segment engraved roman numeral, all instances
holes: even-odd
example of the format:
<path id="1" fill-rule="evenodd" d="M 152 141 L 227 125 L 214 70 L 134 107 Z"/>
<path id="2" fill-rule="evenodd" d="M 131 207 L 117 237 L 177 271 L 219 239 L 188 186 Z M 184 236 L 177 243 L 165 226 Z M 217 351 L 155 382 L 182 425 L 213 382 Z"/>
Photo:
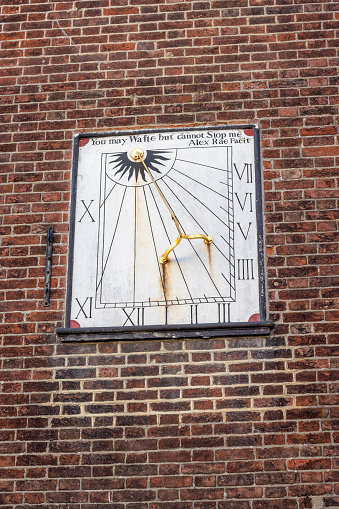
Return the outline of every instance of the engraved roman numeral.
<path id="1" fill-rule="evenodd" d="M 243 180 L 242 179 L 245 173 L 246 175 L 246 179 L 247 183 L 253 183 L 253 165 L 250 163 L 244 163 L 243 169 L 241 173 L 239 172 L 236 164 L 234 162 L 233 164 L 234 168 L 238 176 L 239 180 Z"/>
<path id="2" fill-rule="evenodd" d="M 230 304 L 228 303 L 218 303 L 218 322 L 221 323 L 230 322 Z"/>
<path id="3" fill-rule="evenodd" d="M 191 320 L 191 324 L 198 324 L 198 305 L 191 305 L 190 308 Z"/>
<path id="4" fill-rule="evenodd" d="M 124 313 L 127 317 L 123 325 L 124 326 L 128 325 L 137 326 L 144 325 L 144 308 L 139 307 L 137 308 L 121 308 Z"/>
<path id="5" fill-rule="evenodd" d="M 241 223 L 237 223 L 238 226 L 245 240 L 247 240 L 248 235 L 250 230 L 250 228 L 252 224 L 252 222 L 249 222 L 248 225 L 247 232 L 245 233 L 242 228 L 240 224 Z"/>
<path id="6" fill-rule="evenodd" d="M 81 222 L 82 220 L 86 215 L 87 214 L 89 215 L 92 222 L 96 222 L 95 221 L 89 210 L 89 209 L 94 201 L 95 200 L 91 200 L 87 207 L 86 202 L 83 200 L 81 200 L 82 203 L 85 208 L 85 211 L 82 216 L 79 220 L 78 222 Z"/>
<path id="7" fill-rule="evenodd" d="M 85 318 L 92 318 L 92 305 L 93 297 L 87 297 L 85 301 L 81 304 L 78 298 L 75 298 L 76 301 L 80 308 L 76 317 L 75 318 L 76 320 L 79 316 L 81 312 Z"/>
<path id="8" fill-rule="evenodd" d="M 247 280 L 254 279 L 254 272 L 253 259 L 239 259 L 237 260 L 238 264 L 237 263 L 238 271 L 238 280 Z"/>
<path id="9" fill-rule="evenodd" d="M 246 205 L 247 199 L 248 196 L 249 198 L 249 204 L 250 212 L 253 212 L 252 195 L 252 193 L 246 193 L 243 202 L 241 202 L 239 197 L 238 194 L 239 193 L 235 193 L 237 200 L 242 211 L 244 211 Z"/>

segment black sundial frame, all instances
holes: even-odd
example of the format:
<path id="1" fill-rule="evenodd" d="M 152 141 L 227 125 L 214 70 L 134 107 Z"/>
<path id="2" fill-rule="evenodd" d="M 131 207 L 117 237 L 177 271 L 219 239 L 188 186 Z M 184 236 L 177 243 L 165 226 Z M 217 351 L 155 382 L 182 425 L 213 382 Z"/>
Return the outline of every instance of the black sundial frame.
<path id="1" fill-rule="evenodd" d="M 223 125 L 140 130 L 91 133 L 82 133 L 75 136 L 73 144 L 72 186 L 71 201 L 71 210 L 66 306 L 65 327 L 57 328 L 56 332 L 62 341 L 80 342 L 95 341 L 167 340 L 184 339 L 206 339 L 218 337 L 251 336 L 269 335 L 273 327 L 273 322 L 266 319 L 266 297 L 262 201 L 260 143 L 260 133 L 257 125 Z M 82 139 L 101 138 L 109 136 L 124 136 L 158 133 L 166 133 L 176 131 L 190 132 L 203 129 L 218 130 L 254 129 L 254 158 L 256 178 L 255 184 L 256 194 L 257 228 L 259 303 L 261 320 L 249 322 L 207 323 L 196 324 L 128 326 L 120 327 L 92 327 L 70 328 L 70 311 L 72 295 L 73 251 L 75 231 L 75 214 L 77 187 L 77 175 L 79 159 L 79 150 Z M 112 168 L 116 169 L 116 178 L 123 177 L 128 171 L 128 181 L 134 174 L 137 179 L 138 175 L 146 182 L 146 175 L 141 165 L 129 160 L 126 153 L 120 150 L 115 152 L 116 156 L 115 164 Z M 158 168 L 166 158 L 166 149 L 160 150 L 149 150 L 145 160 L 151 170 L 158 174 L 162 173 Z"/>

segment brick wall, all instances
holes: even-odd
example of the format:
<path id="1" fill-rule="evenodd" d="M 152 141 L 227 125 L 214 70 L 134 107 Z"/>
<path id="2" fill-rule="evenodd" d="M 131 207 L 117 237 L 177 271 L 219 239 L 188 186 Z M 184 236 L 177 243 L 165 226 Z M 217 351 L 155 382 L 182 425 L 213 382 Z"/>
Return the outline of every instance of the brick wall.
<path id="1" fill-rule="evenodd" d="M 339 506 L 338 285 L 338 152 L 336 123 L 338 110 L 338 0 L 217 0 L 213 1 L 137 0 L 86 0 L 80 1 L 2 0 L 0 46 L 1 121 L 0 324 L 2 332 L 0 414 L 0 505 L 5 509 L 107 509 L 319 509 Z M 271 337 L 179 341 L 76 344 L 61 344 L 54 331 L 64 320 L 72 142 L 73 133 L 145 127 L 229 124 L 258 122 L 262 135 L 262 146 L 269 313 L 276 325 Z M 55 229 L 51 306 L 42 308 L 46 229 L 51 223 Z"/>

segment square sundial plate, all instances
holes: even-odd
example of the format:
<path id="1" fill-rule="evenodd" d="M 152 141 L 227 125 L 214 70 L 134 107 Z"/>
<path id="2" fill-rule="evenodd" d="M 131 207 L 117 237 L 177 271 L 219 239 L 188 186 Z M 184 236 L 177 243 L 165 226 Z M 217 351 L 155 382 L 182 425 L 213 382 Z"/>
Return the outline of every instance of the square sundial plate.
<path id="1" fill-rule="evenodd" d="M 254 126 L 219 126 L 215 127 L 118 132 L 78 135 L 75 140 L 66 329 L 57 330 L 64 339 L 70 339 L 70 335 L 83 339 L 100 337 L 104 339 L 149 337 L 156 331 L 158 336 L 175 337 L 183 333 L 196 336 L 206 335 L 209 330 L 226 333 L 265 327 L 265 307 L 259 130 Z M 206 243 L 203 238 L 183 239 L 168 255 L 168 263 L 159 262 L 165 251 L 178 238 L 178 229 L 171 216 L 171 211 L 176 215 L 180 231 L 185 235 L 212 236 L 213 243 Z M 134 160 L 131 152 L 140 148 L 148 173 L 142 162 Z"/>

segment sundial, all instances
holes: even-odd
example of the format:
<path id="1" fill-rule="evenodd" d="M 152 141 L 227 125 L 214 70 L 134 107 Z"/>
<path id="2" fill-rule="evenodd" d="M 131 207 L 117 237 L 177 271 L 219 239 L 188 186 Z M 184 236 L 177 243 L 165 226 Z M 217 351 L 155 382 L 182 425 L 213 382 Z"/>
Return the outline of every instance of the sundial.
<path id="1" fill-rule="evenodd" d="M 259 156 L 259 132 L 255 126 L 220 126 L 197 128 L 135 131 L 82 135 L 76 139 L 73 178 L 73 192 L 66 328 L 106 328 L 129 331 L 166 329 L 175 326 L 189 327 L 197 330 L 210 324 L 224 326 L 265 320 L 265 305 L 263 277 L 261 186 Z"/>

